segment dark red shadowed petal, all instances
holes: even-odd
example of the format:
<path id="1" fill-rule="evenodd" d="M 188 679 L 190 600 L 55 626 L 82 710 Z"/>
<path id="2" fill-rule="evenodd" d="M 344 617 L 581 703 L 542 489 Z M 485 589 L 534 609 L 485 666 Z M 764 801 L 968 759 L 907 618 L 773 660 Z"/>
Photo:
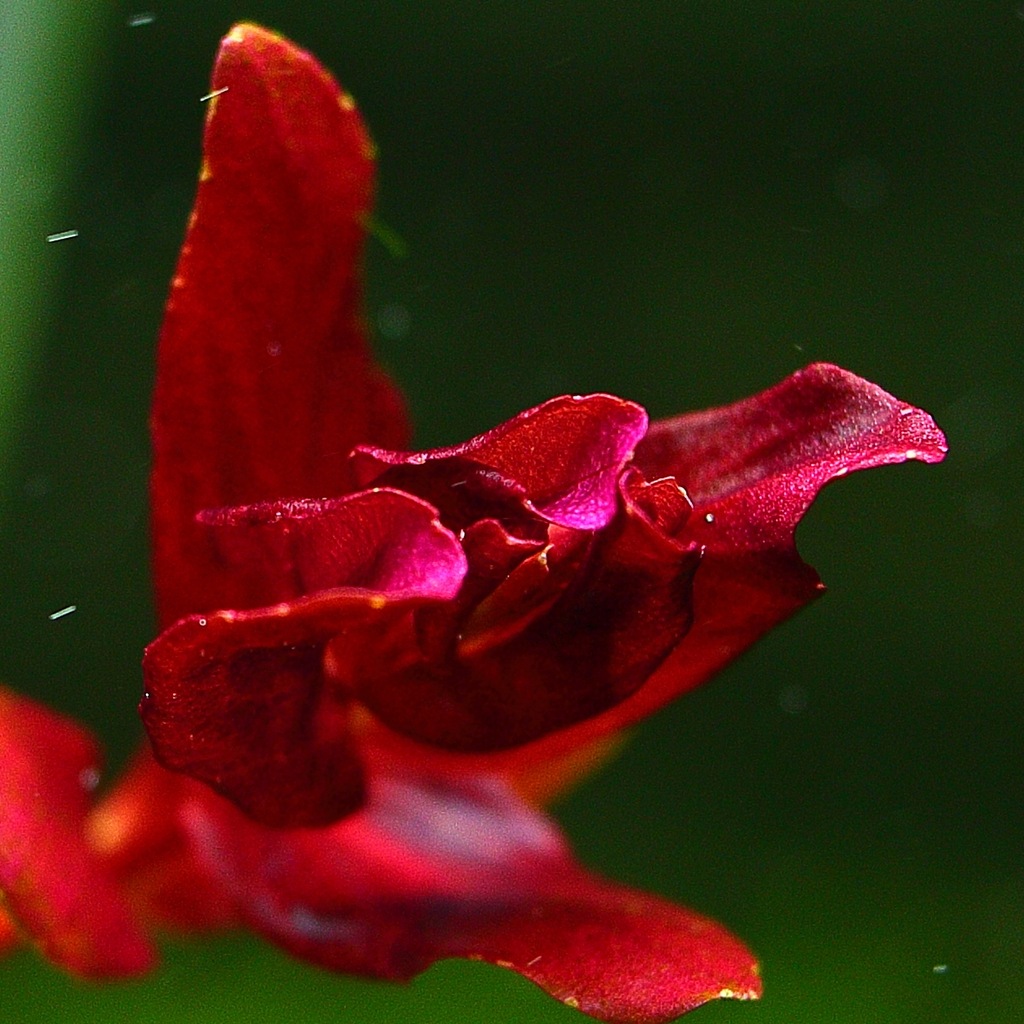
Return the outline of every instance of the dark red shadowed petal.
<path id="1" fill-rule="evenodd" d="M 494 779 L 461 782 L 375 775 L 373 796 L 365 809 L 327 830 L 269 831 L 259 828 L 226 805 L 196 804 L 190 819 L 196 854 L 219 874 L 248 924 L 292 953 L 335 970 L 382 978 L 407 979 L 441 958 L 458 957 L 488 961 L 523 974 L 559 1000 L 601 1020 L 657 1024 L 719 997 L 757 998 L 761 988 L 754 959 L 744 946 L 714 922 L 660 899 L 598 878 L 577 865 L 550 821 L 519 802 Z"/>
<path id="2" fill-rule="evenodd" d="M 193 517 L 203 509 L 291 497 L 337 495 L 353 489 L 347 455 L 355 444 L 403 445 L 408 437 L 399 395 L 372 361 L 364 342 L 358 270 L 372 194 L 373 148 L 355 106 L 314 58 L 277 35 L 251 25 L 239 25 L 223 41 L 214 70 L 203 145 L 204 155 L 195 207 L 173 282 L 160 341 L 152 420 L 154 451 L 152 493 L 155 578 L 161 623 L 211 608 L 252 606 L 243 581 L 223 566 Z"/>
<path id="3" fill-rule="evenodd" d="M 617 507 L 617 478 L 647 429 L 647 415 L 640 406 L 610 395 L 585 396 L 562 396 L 526 411 L 499 426 L 460 445 L 415 453 L 361 447 L 353 456 L 356 473 L 364 485 L 378 478 L 389 467 L 423 467 L 419 473 L 403 474 L 401 486 L 437 504 L 445 514 L 445 503 L 433 488 L 432 477 L 441 474 L 447 488 L 456 488 L 458 481 L 449 481 L 445 462 L 462 459 L 491 469 L 512 485 L 518 485 L 534 510 L 555 524 L 582 530 L 600 529 L 610 521 Z M 482 518 L 493 513 L 487 508 L 474 518 Z"/>
<path id="4" fill-rule="evenodd" d="M 0 890 L 11 913 L 48 958 L 72 972 L 92 977 L 126 976 L 141 973 L 153 965 L 155 952 L 132 918 L 112 878 L 85 841 L 84 826 L 91 792 L 98 779 L 98 748 L 90 736 L 73 722 L 7 690 L 0 688 Z"/>
<path id="5" fill-rule="evenodd" d="M 294 575 L 296 592 L 317 591 L 310 596 L 251 611 L 223 611 L 179 620 L 147 648 L 143 666 L 146 690 L 140 710 L 156 756 L 166 766 L 208 783 L 262 823 L 273 827 L 325 825 L 354 810 L 363 800 L 363 771 L 350 734 L 350 695 L 337 687 L 325 662 L 327 642 L 339 636 L 343 644 L 358 643 L 372 660 L 377 636 L 398 632 L 412 645 L 412 610 L 426 603 L 453 600 L 466 572 L 465 557 L 457 539 L 436 520 L 436 510 L 415 498 L 390 490 L 373 490 L 326 502 L 289 503 L 236 510 L 226 515 L 240 531 L 270 532 L 277 561 Z"/>
<path id="6" fill-rule="evenodd" d="M 623 512 L 596 536 L 552 526 L 552 544 L 526 560 L 462 623 L 449 649 L 415 658 L 385 646 L 352 654 L 343 669 L 363 702 L 389 727 L 406 736 L 441 747 L 465 751 L 496 750 L 522 744 L 596 714 L 624 700 L 642 684 L 685 634 L 692 618 L 691 585 L 700 560 L 700 547 L 674 539 L 664 527 L 681 528 L 689 511 L 689 503 L 672 481 L 646 485 L 638 473 L 626 472 L 621 482 Z"/>

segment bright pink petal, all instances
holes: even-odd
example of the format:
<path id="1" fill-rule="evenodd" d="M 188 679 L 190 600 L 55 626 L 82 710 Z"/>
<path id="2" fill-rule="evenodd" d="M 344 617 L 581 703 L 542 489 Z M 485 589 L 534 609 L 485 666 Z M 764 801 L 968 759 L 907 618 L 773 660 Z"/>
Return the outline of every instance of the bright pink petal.
<path id="1" fill-rule="evenodd" d="M 166 766 L 204 781 L 268 826 L 316 826 L 334 821 L 358 807 L 363 797 L 363 771 L 350 731 L 351 695 L 336 686 L 326 645 L 337 637 L 340 652 L 357 645 L 362 657 L 373 659 L 379 637 L 399 634 L 407 646 L 414 643 L 412 611 L 425 603 L 452 601 L 466 571 L 465 557 L 456 538 L 437 521 L 435 510 L 419 500 L 395 491 L 374 490 L 323 503 L 304 502 L 236 510 L 223 516 L 239 532 L 271 533 L 278 563 L 292 575 L 296 592 L 314 591 L 311 595 L 257 610 L 216 612 L 179 620 L 148 647 L 144 661 L 145 692 L 140 711 L 158 759 Z"/>
<path id="2" fill-rule="evenodd" d="M 253 25 L 239 25 L 224 39 L 213 74 L 204 143 L 204 159 L 194 211 L 172 285 L 160 342 L 152 421 L 155 460 L 152 481 L 156 584 L 161 622 L 212 608 L 252 606 L 241 580 L 223 565 L 193 518 L 202 509 L 293 497 L 338 495 L 353 488 L 347 454 L 356 443 L 405 444 L 406 427 L 398 395 L 373 362 L 365 346 L 358 271 L 372 191 L 373 148 L 354 104 L 313 57 L 280 37 Z"/>
<path id="3" fill-rule="evenodd" d="M 0 891 L 13 915 L 50 960 L 76 973 L 94 977 L 135 975 L 153 966 L 154 952 L 130 914 L 115 882 L 85 841 L 84 824 L 92 790 L 98 779 L 98 750 L 92 738 L 73 722 L 7 690 L 0 689 Z"/>
<path id="4" fill-rule="evenodd" d="M 553 523 L 582 530 L 600 529 L 614 516 L 617 506 L 617 484 L 620 473 L 647 429 L 647 413 L 638 405 L 609 395 L 559 397 L 524 412 L 488 432 L 457 446 L 413 453 L 362 447 L 353 457 L 362 484 L 376 480 L 389 466 L 423 469 L 397 478 L 395 484 L 432 501 L 438 499 L 431 486 L 431 476 L 444 471 L 444 463 L 454 459 L 487 467 L 513 486 L 518 486 L 532 507 Z M 446 487 L 456 488 L 460 482 L 446 480 Z M 474 518 L 484 518 L 490 511 L 484 511 Z"/>
<path id="5" fill-rule="evenodd" d="M 327 830 L 268 832 L 223 805 L 196 804 L 191 819 L 196 852 L 220 875 L 250 925 L 292 953 L 335 970 L 382 978 L 409 978 L 439 959 L 458 957 L 489 961 L 524 975 L 563 1002 L 602 1020 L 656 1024 L 719 997 L 756 998 L 761 989 L 756 963 L 747 949 L 717 924 L 686 909 L 593 876 L 574 861 L 551 822 L 517 801 L 493 779 L 466 783 L 376 775 L 374 797 L 364 810 Z"/>

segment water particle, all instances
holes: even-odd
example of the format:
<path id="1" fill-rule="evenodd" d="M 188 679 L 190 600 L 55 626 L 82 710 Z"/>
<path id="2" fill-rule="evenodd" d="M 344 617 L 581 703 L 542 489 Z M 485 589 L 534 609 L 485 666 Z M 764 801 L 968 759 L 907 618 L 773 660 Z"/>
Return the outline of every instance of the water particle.
<path id="1" fill-rule="evenodd" d="M 408 335 L 411 327 L 411 314 L 406 306 L 396 303 L 392 303 L 382 307 L 379 311 L 377 317 L 378 328 L 382 336 L 390 340 L 400 340 Z"/>
<path id="2" fill-rule="evenodd" d="M 74 229 L 67 230 L 50 234 L 46 236 L 46 241 L 49 243 L 54 243 L 79 237 L 79 232 Z"/>
<path id="3" fill-rule="evenodd" d="M 797 685 L 785 686 L 779 693 L 778 698 L 779 707 L 787 714 L 795 715 L 804 712 L 808 706 L 808 693 L 804 687 Z"/>
<path id="4" fill-rule="evenodd" d="M 93 792 L 99 784 L 100 778 L 100 774 L 97 768 L 92 765 L 81 770 L 78 776 L 78 780 L 83 790 L 87 792 Z"/>
<path id="5" fill-rule="evenodd" d="M 715 522 L 715 515 L 709 512 L 705 514 L 704 518 L 706 523 L 711 524 Z"/>
<path id="6" fill-rule="evenodd" d="M 49 614 L 48 618 L 52 621 L 55 621 L 73 613 L 77 610 L 77 606 L 72 604 Z"/>
<path id="7" fill-rule="evenodd" d="M 201 618 L 197 621 L 200 627 L 205 627 L 207 624 L 207 619 L 205 618 Z"/>
<path id="8" fill-rule="evenodd" d="M 542 959 L 542 955 L 537 955 L 525 964 L 526 967 L 530 967 L 536 964 Z"/>
<path id="9" fill-rule="evenodd" d="M 229 91 L 229 87 L 226 86 L 212 91 L 200 97 L 200 102 L 206 102 L 219 96 Z"/>
<path id="10" fill-rule="evenodd" d="M 142 27 L 154 23 L 157 15 L 153 12 L 141 12 L 139 13 L 130 15 L 127 20 L 127 26 L 130 28 Z"/>
<path id="11" fill-rule="evenodd" d="M 944 963 L 933 965 L 932 970 L 932 974 L 940 975 L 948 973 L 949 969 L 949 965 Z"/>
<path id="12" fill-rule="evenodd" d="M 579 1001 L 576 997 L 572 996 L 567 996 L 562 1000 L 565 1005 L 571 1008 L 575 1009 L 579 1009 Z"/>

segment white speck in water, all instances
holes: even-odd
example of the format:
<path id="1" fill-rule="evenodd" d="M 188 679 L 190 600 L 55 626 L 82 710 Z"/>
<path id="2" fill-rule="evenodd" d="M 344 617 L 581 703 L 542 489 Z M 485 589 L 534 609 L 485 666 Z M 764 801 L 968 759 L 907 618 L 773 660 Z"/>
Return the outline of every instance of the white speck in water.
<path id="1" fill-rule="evenodd" d="M 714 514 L 709 512 L 705 514 L 704 518 L 706 523 L 711 524 L 715 522 L 715 518 Z"/>
<path id="2" fill-rule="evenodd" d="M 411 315 L 408 309 L 402 304 L 392 303 L 382 307 L 377 314 L 377 325 L 381 335 L 385 338 L 391 340 L 401 340 L 408 335 L 411 325 Z"/>
<path id="3" fill-rule="evenodd" d="M 806 689 L 799 685 L 790 685 L 783 688 L 778 695 L 778 702 L 781 709 L 788 714 L 795 715 L 806 711 L 808 704 L 808 694 Z"/>
<path id="4" fill-rule="evenodd" d="M 54 243 L 79 237 L 79 231 L 73 229 L 63 231 L 50 234 L 46 236 L 46 241 L 49 243 Z"/>
<path id="5" fill-rule="evenodd" d="M 848 474 L 848 467 L 839 467 L 835 472 L 835 477 L 842 477 Z"/>
<path id="6" fill-rule="evenodd" d="M 81 770 L 78 777 L 79 782 L 83 790 L 87 792 L 93 792 L 99 784 L 100 778 L 100 774 L 97 768 L 92 765 Z"/>
<path id="7" fill-rule="evenodd" d="M 72 604 L 49 614 L 48 618 L 52 621 L 55 621 L 71 614 L 77 611 L 77 606 Z"/>
<path id="8" fill-rule="evenodd" d="M 946 974 L 949 970 L 949 965 L 944 963 L 936 964 L 932 967 L 932 973 L 938 975 Z"/>
<path id="9" fill-rule="evenodd" d="M 911 460 L 915 460 L 919 458 L 920 454 L 918 450 L 914 449 L 908 449 L 905 453 L 906 459 Z"/>
<path id="10" fill-rule="evenodd" d="M 154 23 L 157 15 L 153 12 L 141 12 L 139 13 L 130 15 L 127 20 L 127 26 L 131 28 L 142 27 Z"/>
<path id="11" fill-rule="evenodd" d="M 900 408 L 899 415 L 902 417 L 907 417 L 912 415 L 915 411 L 913 407 L 908 407 Z"/>
<path id="12" fill-rule="evenodd" d="M 197 621 L 200 627 L 205 627 L 207 624 L 207 619 L 205 618 L 201 618 Z"/>
<path id="13" fill-rule="evenodd" d="M 222 88 L 214 90 L 200 97 L 200 102 L 206 102 L 229 91 L 229 87 L 222 87 Z"/>

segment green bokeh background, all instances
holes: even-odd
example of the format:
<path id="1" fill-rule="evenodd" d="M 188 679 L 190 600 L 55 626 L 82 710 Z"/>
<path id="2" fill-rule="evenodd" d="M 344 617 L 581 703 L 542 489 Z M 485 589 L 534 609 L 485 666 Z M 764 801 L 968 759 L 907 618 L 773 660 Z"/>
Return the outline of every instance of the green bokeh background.
<path id="1" fill-rule="evenodd" d="M 357 97 L 381 149 L 379 216 L 408 246 L 405 259 L 371 244 L 368 311 L 382 356 L 407 388 L 423 445 L 459 440 L 555 393 L 606 390 L 639 400 L 658 416 L 759 391 L 810 360 L 835 360 L 933 412 L 950 435 L 948 463 L 857 475 L 826 491 L 800 532 L 801 548 L 833 590 L 711 684 L 646 724 L 621 758 L 556 809 L 582 857 L 597 868 L 675 898 L 726 922 L 762 956 L 767 992 L 761 1005 L 720 1004 L 698 1011 L 698 1021 L 879 1024 L 1016 1021 L 1024 982 L 1024 910 L 1020 595 L 1024 286 L 1024 12 L 1011 2 L 661 0 L 600 2 L 193 2 L 5 1 L 0 16 L 2 97 L 0 319 L 0 568 L 0 679 L 81 718 L 102 735 L 115 768 L 135 743 L 139 651 L 152 633 L 145 534 L 146 412 L 160 309 L 193 192 L 206 81 L 218 38 L 238 18 L 262 21 L 313 49 Z M 173 944 L 155 980 L 99 988 L 66 981 L 25 951 L 0 966 L 0 1019 L 12 1021 L 501 1022 L 582 1020 L 517 977 L 477 964 L 443 963 L 404 989 L 334 977 L 292 962 L 252 938 Z M 48 245 L 46 235 L 68 228 L 80 237 Z M 79 611 L 55 622 L 47 615 L 72 603 Z"/>

